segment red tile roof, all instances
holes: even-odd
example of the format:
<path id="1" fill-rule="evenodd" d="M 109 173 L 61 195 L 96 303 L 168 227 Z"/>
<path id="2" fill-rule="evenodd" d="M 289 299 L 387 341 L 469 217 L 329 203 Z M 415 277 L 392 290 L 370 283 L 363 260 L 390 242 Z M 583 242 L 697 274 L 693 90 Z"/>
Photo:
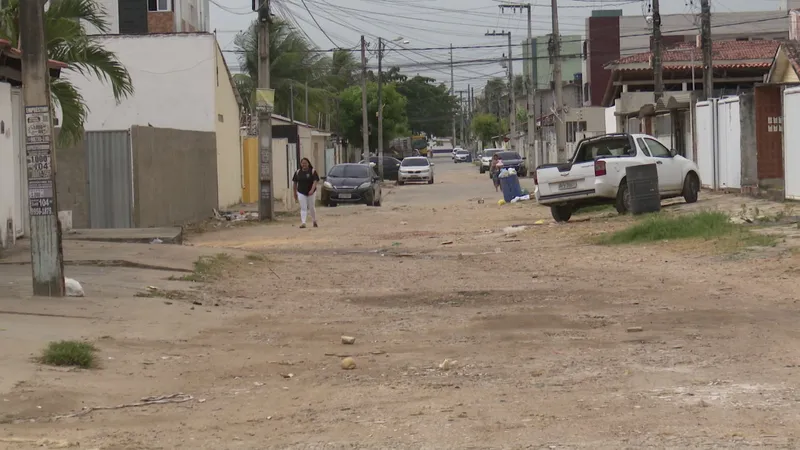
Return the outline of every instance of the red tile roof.
<path id="1" fill-rule="evenodd" d="M 6 40 L 0 39 L 0 53 L 6 54 L 13 58 L 20 59 L 21 55 L 21 51 L 18 49 L 13 47 L 10 42 Z M 51 69 L 62 69 L 68 67 L 65 63 L 53 60 L 48 60 L 48 67 Z"/>
<path id="2" fill-rule="evenodd" d="M 756 40 L 752 41 L 712 41 L 712 59 L 715 67 L 725 67 L 725 61 L 737 61 L 740 63 L 729 66 L 758 67 L 766 60 L 769 67 L 781 42 L 772 40 Z M 662 60 L 665 66 L 675 67 L 680 65 L 676 64 L 669 65 L 670 62 L 681 63 L 696 61 L 699 65 L 702 61 L 702 50 L 693 43 L 683 43 L 667 49 L 663 52 Z M 652 58 L 652 52 L 645 52 L 624 57 L 607 65 L 616 66 L 630 64 L 650 63 Z M 742 65 L 741 61 L 751 61 L 760 60 L 746 63 Z M 757 66 L 753 66 L 749 64 L 760 64 Z"/>

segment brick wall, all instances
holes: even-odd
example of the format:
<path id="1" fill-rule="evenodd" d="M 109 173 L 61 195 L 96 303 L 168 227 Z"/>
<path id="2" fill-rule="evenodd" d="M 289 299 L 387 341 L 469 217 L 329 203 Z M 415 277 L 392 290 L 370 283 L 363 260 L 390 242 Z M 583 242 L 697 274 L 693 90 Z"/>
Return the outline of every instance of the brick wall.
<path id="1" fill-rule="evenodd" d="M 173 12 L 168 11 L 166 12 L 148 12 L 148 33 L 172 33 L 176 31 L 175 29 L 174 14 Z"/>
<path id="2" fill-rule="evenodd" d="M 620 30 L 619 17 L 589 17 L 587 21 L 587 49 L 586 62 L 587 72 L 585 81 L 589 87 L 589 94 L 586 100 L 591 107 L 601 105 L 612 73 L 603 66 L 620 57 Z"/>

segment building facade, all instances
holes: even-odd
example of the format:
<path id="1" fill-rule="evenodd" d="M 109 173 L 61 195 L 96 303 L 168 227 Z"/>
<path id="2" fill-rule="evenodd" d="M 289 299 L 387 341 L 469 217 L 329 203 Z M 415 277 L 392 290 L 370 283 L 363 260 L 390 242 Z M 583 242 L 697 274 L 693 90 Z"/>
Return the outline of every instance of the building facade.
<path id="1" fill-rule="evenodd" d="M 210 32 L 210 0 L 98 0 L 106 12 L 109 25 L 108 34 L 143 34 L 193 32 Z M 99 30 L 87 25 L 90 33 L 100 34 Z"/>
<path id="2" fill-rule="evenodd" d="M 522 43 L 523 49 L 523 74 L 526 79 L 531 79 L 531 72 L 535 83 L 535 89 L 548 89 L 552 88 L 553 76 L 552 44 L 551 35 L 533 37 L 530 43 L 527 39 Z M 582 84 L 582 44 L 583 40 L 580 35 L 561 35 L 562 72 L 562 82 L 574 82 L 578 79 L 578 85 Z"/>
<path id="3" fill-rule="evenodd" d="M 134 95 L 117 104 L 111 94 L 111 88 L 79 74 L 70 73 L 69 78 L 82 94 L 90 111 L 85 124 L 86 131 L 126 130 L 136 126 L 193 131 L 214 132 L 216 137 L 219 207 L 240 203 L 243 182 L 240 129 L 241 102 L 214 34 L 204 33 L 182 33 L 150 35 L 111 35 L 104 37 L 101 43 L 107 49 L 114 52 L 130 73 L 134 86 Z"/>

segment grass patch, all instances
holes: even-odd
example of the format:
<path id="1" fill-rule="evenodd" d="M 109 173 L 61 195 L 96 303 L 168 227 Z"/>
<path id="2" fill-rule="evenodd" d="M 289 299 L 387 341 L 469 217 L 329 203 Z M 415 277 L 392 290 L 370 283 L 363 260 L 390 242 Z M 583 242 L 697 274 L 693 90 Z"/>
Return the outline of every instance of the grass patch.
<path id="1" fill-rule="evenodd" d="M 259 261 L 264 262 L 262 261 L 267 261 L 267 257 L 265 255 L 258 253 L 251 253 L 246 255 L 246 259 L 252 261 Z"/>
<path id="2" fill-rule="evenodd" d="M 194 268 L 193 272 L 174 279 L 182 281 L 201 282 L 207 282 L 219 279 L 225 271 L 226 267 L 232 263 L 232 259 L 230 255 L 223 253 L 210 256 L 205 256 L 201 257 L 193 263 Z"/>
<path id="3" fill-rule="evenodd" d="M 39 362 L 47 365 L 58 366 L 68 366 L 84 368 L 91 368 L 96 366 L 96 359 L 95 354 L 97 350 L 92 344 L 86 342 L 76 341 L 60 341 L 49 343 L 47 348 L 43 352 Z"/>
<path id="4" fill-rule="evenodd" d="M 666 240 L 691 239 L 718 240 L 728 246 L 736 247 L 757 246 L 774 246 L 777 240 L 773 237 L 754 233 L 740 225 L 731 223 L 728 215 L 720 212 L 701 212 L 697 213 L 675 216 L 668 216 L 661 214 L 654 214 L 623 230 L 601 236 L 597 239 L 597 243 L 603 245 L 616 245 L 654 242 Z"/>

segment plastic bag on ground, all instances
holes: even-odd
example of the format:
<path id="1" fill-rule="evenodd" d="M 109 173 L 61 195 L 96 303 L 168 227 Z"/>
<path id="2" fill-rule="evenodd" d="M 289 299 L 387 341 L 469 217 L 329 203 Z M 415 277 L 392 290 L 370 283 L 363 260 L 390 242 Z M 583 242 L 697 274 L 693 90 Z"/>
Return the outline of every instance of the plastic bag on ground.
<path id="1" fill-rule="evenodd" d="M 84 291 L 81 285 L 77 280 L 70 278 L 65 278 L 65 283 L 66 293 L 68 297 L 84 297 L 85 295 Z"/>

